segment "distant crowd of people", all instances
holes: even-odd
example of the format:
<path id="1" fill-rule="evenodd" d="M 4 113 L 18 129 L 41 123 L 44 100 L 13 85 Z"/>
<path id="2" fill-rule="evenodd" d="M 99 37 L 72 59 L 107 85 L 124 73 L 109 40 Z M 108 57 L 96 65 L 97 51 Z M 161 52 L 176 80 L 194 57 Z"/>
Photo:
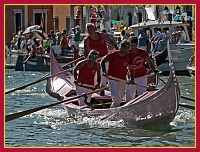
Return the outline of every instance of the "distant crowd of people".
<path id="1" fill-rule="evenodd" d="M 61 55 L 66 56 L 67 54 L 67 50 L 71 50 L 75 48 L 78 50 L 79 48 L 79 44 L 81 40 L 81 35 L 80 26 L 75 26 L 77 27 L 73 28 L 67 34 L 66 30 L 58 31 L 54 32 L 56 31 L 51 30 L 47 35 L 47 37 L 45 37 L 41 32 L 41 37 L 35 36 L 35 34 L 31 32 L 28 34 L 23 34 L 23 31 L 20 30 L 17 34 L 13 32 L 13 36 L 11 41 L 7 44 L 7 48 L 8 46 L 10 47 L 6 50 L 19 50 L 22 52 L 27 53 L 27 57 L 23 60 L 26 61 L 31 57 L 34 57 L 36 53 L 37 54 L 49 54 L 51 49 L 55 55 Z"/>

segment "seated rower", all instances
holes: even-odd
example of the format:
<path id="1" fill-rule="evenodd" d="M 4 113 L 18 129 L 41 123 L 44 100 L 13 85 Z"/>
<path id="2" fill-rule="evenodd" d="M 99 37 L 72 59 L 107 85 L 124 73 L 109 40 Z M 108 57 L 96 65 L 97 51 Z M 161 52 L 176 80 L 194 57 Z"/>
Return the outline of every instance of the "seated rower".
<path id="1" fill-rule="evenodd" d="M 74 68 L 74 72 L 73 70 L 74 76 L 74 82 L 76 86 L 76 91 L 77 95 L 87 94 L 87 93 L 92 91 L 92 90 L 100 87 L 100 78 L 101 80 L 100 71 L 100 65 L 96 60 L 98 57 L 98 52 L 95 50 L 91 50 L 88 55 L 87 58 L 77 63 L 77 64 Z M 85 99 L 86 98 L 82 97 L 78 99 L 79 106 L 85 106 Z M 94 83 L 94 79 L 96 72 L 97 74 L 97 83 L 98 83 L 95 87 Z M 87 102 L 89 103 L 91 99 L 91 95 L 87 95 Z"/>

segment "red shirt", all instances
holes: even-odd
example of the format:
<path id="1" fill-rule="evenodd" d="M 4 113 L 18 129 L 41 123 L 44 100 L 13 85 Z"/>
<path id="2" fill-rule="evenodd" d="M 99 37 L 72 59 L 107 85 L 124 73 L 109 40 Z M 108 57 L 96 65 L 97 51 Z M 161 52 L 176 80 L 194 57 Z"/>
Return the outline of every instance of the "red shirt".
<path id="1" fill-rule="evenodd" d="M 130 51 L 129 52 L 130 59 L 131 61 L 132 66 L 133 64 L 134 74 L 134 78 L 140 77 L 146 75 L 146 72 L 145 61 L 148 57 L 148 55 L 147 51 L 143 50 L 144 49 L 137 48 L 137 49 L 139 53 L 137 54 L 138 53 L 134 53 Z"/>
<path id="2" fill-rule="evenodd" d="M 129 56 L 128 54 L 124 56 L 119 56 L 119 52 L 118 50 L 111 52 L 107 55 L 107 60 L 109 61 L 108 70 L 108 76 L 111 77 L 109 76 L 121 79 L 126 80 L 127 70 L 128 72 L 127 67 L 130 63 Z"/>
<path id="3" fill-rule="evenodd" d="M 61 48 L 67 48 L 68 46 L 68 40 L 66 36 L 65 36 L 61 38 L 61 40 L 60 44 Z"/>
<path id="4" fill-rule="evenodd" d="M 91 88 L 92 87 L 88 87 L 82 84 L 87 84 L 93 86 L 94 86 L 94 78 L 97 71 L 97 63 L 96 61 L 92 67 L 90 67 L 88 66 L 87 61 L 86 59 L 84 62 L 83 60 L 83 66 L 79 71 L 78 78 L 78 82 L 82 83 L 80 84 L 78 83 L 79 86 L 83 86 L 87 88 Z"/>
<path id="5" fill-rule="evenodd" d="M 91 49 L 95 49 L 98 53 L 99 51 L 98 58 L 99 58 L 104 56 L 109 53 L 108 52 L 107 46 L 105 40 L 100 34 L 99 32 L 96 32 L 99 37 L 99 39 L 95 40 L 94 40 L 89 36 L 86 38 L 89 39 L 89 46 L 87 46 Z"/>

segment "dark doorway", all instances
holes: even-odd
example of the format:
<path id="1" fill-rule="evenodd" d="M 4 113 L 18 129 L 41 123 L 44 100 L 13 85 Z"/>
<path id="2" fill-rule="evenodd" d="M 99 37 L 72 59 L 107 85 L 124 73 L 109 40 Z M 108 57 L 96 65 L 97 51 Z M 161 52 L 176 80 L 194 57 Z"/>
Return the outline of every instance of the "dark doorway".
<path id="1" fill-rule="evenodd" d="M 16 33 L 21 30 L 22 25 L 21 24 L 22 18 L 21 13 L 15 13 L 15 21 L 16 25 L 15 23 L 15 29 Z"/>
<path id="2" fill-rule="evenodd" d="M 131 26 L 132 24 L 132 15 L 129 11 L 128 16 L 129 25 L 127 26 Z"/>
<path id="3" fill-rule="evenodd" d="M 35 25 L 40 25 L 41 24 L 42 14 L 42 13 L 35 13 Z M 46 16 L 45 18 L 45 13 L 43 13 L 43 22 L 44 29 L 43 29 L 45 32 L 45 25 L 46 27 L 45 23 L 45 20 Z"/>
<path id="4" fill-rule="evenodd" d="M 138 22 L 141 23 L 142 21 L 142 13 L 140 11 L 138 14 Z"/>

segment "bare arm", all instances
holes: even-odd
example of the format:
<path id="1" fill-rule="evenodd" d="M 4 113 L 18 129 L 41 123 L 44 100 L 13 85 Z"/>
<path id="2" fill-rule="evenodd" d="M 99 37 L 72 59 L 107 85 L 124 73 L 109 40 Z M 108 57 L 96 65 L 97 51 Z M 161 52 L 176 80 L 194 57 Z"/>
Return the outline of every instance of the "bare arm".
<path id="1" fill-rule="evenodd" d="M 84 53 L 85 59 L 87 57 L 90 50 L 89 43 L 89 39 L 87 37 L 84 42 Z"/>
<path id="2" fill-rule="evenodd" d="M 100 72 L 100 64 L 98 62 L 97 69 L 97 86 L 96 84 L 95 88 L 100 88 L 101 75 Z"/>
<path id="3" fill-rule="evenodd" d="M 75 65 L 73 72 L 74 78 L 74 82 L 76 85 L 78 77 L 78 72 L 77 74 L 78 70 L 80 70 L 83 66 L 83 60 L 79 62 L 78 62 L 76 66 Z"/>
<path id="4" fill-rule="evenodd" d="M 100 68 L 100 64 L 98 62 L 97 69 L 97 83 L 100 84 L 101 78 Z"/>
<path id="5" fill-rule="evenodd" d="M 103 37 L 105 41 L 109 43 L 116 48 L 117 48 L 117 43 L 107 35 L 103 33 L 100 33 L 102 37 Z"/>
<path id="6" fill-rule="evenodd" d="M 106 55 L 105 57 L 103 57 L 101 61 L 101 65 L 102 71 L 104 76 L 107 76 L 107 73 L 105 63 L 108 62 L 107 57 Z"/>

